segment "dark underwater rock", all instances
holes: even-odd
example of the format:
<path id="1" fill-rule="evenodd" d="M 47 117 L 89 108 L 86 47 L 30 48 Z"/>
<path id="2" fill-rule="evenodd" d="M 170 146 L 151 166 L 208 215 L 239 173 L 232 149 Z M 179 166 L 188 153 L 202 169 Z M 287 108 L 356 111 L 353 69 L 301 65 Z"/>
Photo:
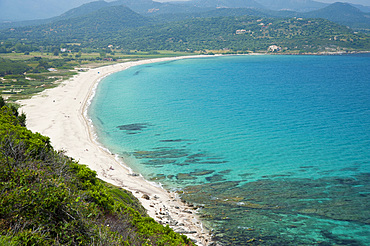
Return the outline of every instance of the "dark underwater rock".
<path id="1" fill-rule="evenodd" d="M 177 174 L 176 178 L 179 180 L 192 180 L 197 179 L 189 174 L 185 173 L 180 173 L 178 174 Z"/>
<path id="2" fill-rule="evenodd" d="M 210 182 L 214 182 L 223 181 L 227 180 L 223 178 L 223 175 L 217 174 L 214 175 L 210 177 L 206 177 L 206 180 Z"/>
<path id="3" fill-rule="evenodd" d="M 125 125 L 117 126 L 117 128 L 123 131 L 126 131 L 127 134 L 135 134 L 152 125 L 148 123 L 135 123 L 133 124 L 129 124 Z"/>
<path id="4" fill-rule="evenodd" d="M 203 176 L 211 174 L 216 171 L 212 170 L 201 170 L 197 171 L 199 170 L 189 173 L 194 176 Z"/>

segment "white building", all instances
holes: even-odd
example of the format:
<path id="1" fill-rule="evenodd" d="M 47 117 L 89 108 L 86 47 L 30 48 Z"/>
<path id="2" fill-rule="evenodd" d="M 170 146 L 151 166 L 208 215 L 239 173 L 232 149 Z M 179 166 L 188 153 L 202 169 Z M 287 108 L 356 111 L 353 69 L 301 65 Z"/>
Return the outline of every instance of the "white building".
<path id="1" fill-rule="evenodd" d="M 276 52 L 281 51 L 281 47 L 280 47 L 276 45 L 272 45 L 268 47 L 268 51 L 271 52 Z"/>

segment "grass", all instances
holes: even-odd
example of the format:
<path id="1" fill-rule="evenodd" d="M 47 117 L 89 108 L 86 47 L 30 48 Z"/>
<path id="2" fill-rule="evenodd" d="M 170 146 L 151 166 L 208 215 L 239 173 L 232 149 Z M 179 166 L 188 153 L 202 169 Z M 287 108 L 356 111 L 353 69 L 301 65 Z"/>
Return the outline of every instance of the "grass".
<path id="1" fill-rule="evenodd" d="M 101 54 L 97 52 L 65 53 L 56 56 L 52 53 L 40 52 L 30 52 L 30 54 L 26 55 L 22 53 L 8 53 L 0 54 L 0 58 L 9 59 L 15 61 L 25 61 L 29 67 L 36 70 L 39 65 L 39 61 L 31 60 L 32 58 L 39 57 L 45 60 L 49 61 L 51 67 L 56 68 L 57 72 L 52 72 L 44 71 L 40 73 L 36 73 L 28 72 L 22 75 L 14 76 L 5 76 L 0 79 L 0 93 L 10 101 L 14 101 L 27 98 L 46 89 L 56 87 L 60 81 L 67 79 L 78 73 L 73 68 L 84 67 L 93 68 L 107 65 L 111 65 L 122 62 L 145 59 L 149 59 L 180 56 L 195 55 L 192 53 L 170 51 L 166 50 L 146 52 L 140 51 L 130 51 L 114 50 L 113 53 L 107 53 L 105 57 L 101 57 Z M 62 67 L 52 65 L 54 61 L 59 61 Z M 79 54 L 79 58 L 75 56 Z"/>

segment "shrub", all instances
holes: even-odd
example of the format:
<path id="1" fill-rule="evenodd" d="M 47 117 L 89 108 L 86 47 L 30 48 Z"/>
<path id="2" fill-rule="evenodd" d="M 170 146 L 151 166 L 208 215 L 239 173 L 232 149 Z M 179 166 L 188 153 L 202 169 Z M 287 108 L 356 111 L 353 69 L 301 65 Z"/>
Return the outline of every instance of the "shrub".
<path id="1" fill-rule="evenodd" d="M 0 111 L 0 245 L 131 245 L 192 245 L 188 238 L 175 233 L 171 228 L 160 225 L 151 218 L 147 217 L 145 211 L 133 195 L 122 189 L 106 183 L 97 178 L 96 172 L 83 165 L 78 164 L 60 152 L 53 151 L 48 138 L 37 133 L 33 133 L 21 125 L 20 116 L 5 104 Z"/>

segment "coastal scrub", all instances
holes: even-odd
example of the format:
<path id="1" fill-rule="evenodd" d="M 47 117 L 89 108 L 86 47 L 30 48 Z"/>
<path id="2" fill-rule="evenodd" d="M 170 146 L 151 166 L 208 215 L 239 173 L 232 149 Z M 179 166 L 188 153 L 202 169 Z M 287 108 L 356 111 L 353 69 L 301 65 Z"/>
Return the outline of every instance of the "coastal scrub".
<path id="1" fill-rule="evenodd" d="M 25 119 L 24 115 L 19 115 L 16 110 L 3 103 L 0 114 L 0 245 L 194 245 L 186 236 L 175 233 L 171 228 L 162 226 L 146 215 L 145 211 L 133 195 L 125 190 L 106 183 L 96 177 L 96 172 L 66 156 L 61 152 L 55 151 L 50 143 L 50 139 L 38 133 L 33 133 L 23 126 Z"/>

